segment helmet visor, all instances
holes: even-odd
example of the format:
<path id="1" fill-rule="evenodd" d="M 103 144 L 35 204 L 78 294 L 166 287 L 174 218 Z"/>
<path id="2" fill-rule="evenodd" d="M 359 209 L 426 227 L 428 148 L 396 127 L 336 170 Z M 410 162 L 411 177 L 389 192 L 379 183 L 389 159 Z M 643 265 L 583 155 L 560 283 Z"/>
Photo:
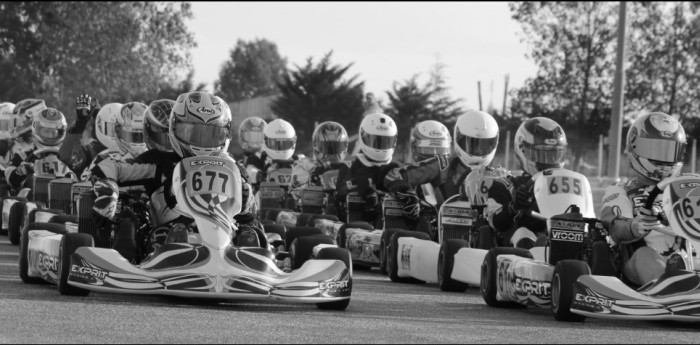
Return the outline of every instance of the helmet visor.
<path id="1" fill-rule="evenodd" d="M 294 138 L 287 138 L 281 139 L 277 138 L 265 138 L 265 145 L 270 149 L 276 151 L 284 151 L 289 150 L 294 148 L 296 144 L 296 137 Z"/>
<path id="2" fill-rule="evenodd" d="M 170 145 L 168 134 L 168 128 L 159 126 L 155 126 L 146 121 L 144 128 L 146 137 L 152 142 L 158 145 L 169 147 Z"/>
<path id="3" fill-rule="evenodd" d="M 262 132 L 258 131 L 247 131 L 241 133 L 241 138 L 242 142 L 246 143 L 252 147 L 261 147 L 264 140 L 264 136 Z"/>
<path id="4" fill-rule="evenodd" d="M 638 137 L 632 145 L 635 146 L 634 151 L 640 156 L 655 161 L 666 163 L 676 163 L 684 160 L 684 156 L 686 143 L 682 143 L 672 140 L 649 138 L 644 138 Z"/>
<path id="5" fill-rule="evenodd" d="M 395 148 L 397 143 L 397 136 L 383 136 L 370 134 L 363 131 L 362 136 L 362 142 L 367 146 L 374 149 L 379 150 L 386 150 Z"/>
<path id="6" fill-rule="evenodd" d="M 117 136 L 122 142 L 129 143 L 144 143 L 144 136 L 142 131 L 127 131 L 122 128 L 116 131 Z"/>
<path id="7" fill-rule="evenodd" d="M 562 163 L 566 155 L 566 146 L 552 146 L 538 145 L 533 147 L 523 146 L 522 151 L 526 158 L 531 161 L 535 162 L 537 164 L 554 165 Z"/>
<path id="8" fill-rule="evenodd" d="M 337 155 L 347 151 L 348 146 L 348 142 L 344 141 L 338 142 L 340 141 L 319 141 L 319 152 L 323 154 Z"/>
<path id="9" fill-rule="evenodd" d="M 498 144 L 498 137 L 488 138 L 474 138 L 458 132 L 457 134 L 456 141 L 457 145 L 464 151 L 473 156 L 479 157 L 483 157 L 488 155 L 495 151 Z"/>
<path id="10" fill-rule="evenodd" d="M 437 155 L 450 155 L 450 142 L 447 140 L 431 139 L 433 140 L 419 140 L 416 142 L 415 153 L 422 155 L 428 156 Z"/>
<path id="11" fill-rule="evenodd" d="M 229 137 L 230 129 L 227 127 L 223 127 L 203 124 L 187 123 L 175 122 L 172 127 L 173 133 L 177 139 L 190 145 L 206 148 L 211 148 L 218 147 L 224 144 Z"/>
<path id="12" fill-rule="evenodd" d="M 63 137 L 65 130 L 61 128 L 59 128 L 35 127 L 34 130 L 35 132 L 40 138 L 49 140 Z"/>

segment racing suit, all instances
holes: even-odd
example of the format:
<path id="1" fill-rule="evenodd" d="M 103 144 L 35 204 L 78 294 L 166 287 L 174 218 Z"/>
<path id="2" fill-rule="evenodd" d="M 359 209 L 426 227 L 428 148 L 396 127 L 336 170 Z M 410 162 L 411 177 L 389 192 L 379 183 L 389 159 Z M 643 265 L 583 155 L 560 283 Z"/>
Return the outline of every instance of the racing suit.
<path id="1" fill-rule="evenodd" d="M 633 283 L 643 285 L 657 278 L 664 273 L 668 256 L 680 248 L 680 237 L 672 236 L 656 231 L 650 231 L 645 235 L 637 229 L 638 225 L 634 221 L 647 198 L 650 191 L 654 188 L 655 184 L 642 177 L 636 177 L 627 182 L 607 187 L 603 199 L 603 204 L 601 212 L 601 221 L 608 231 L 613 241 L 624 246 L 631 255 L 627 261 L 623 263 L 622 272 Z M 660 194 L 653 203 L 660 208 L 662 196 Z M 663 226 L 668 226 L 667 221 L 662 221 Z"/>
<path id="2" fill-rule="evenodd" d="M 539 219 L 530 217 L 530 211 L 539 211 L 534 195 L 534 177 L 524 172 L 519 177 L 510 174 L 505 177 L 494 180 L 488 191 L 488 199 L 484 214 L 491 229 L 495 232 L 499 245 L 505 246 L 509 244 L 521 247 L 518 243 L 525 238 L 532 240 L 533 244 L 538 240 L 537 234 L 542 234 L 546 232 L 546 224 Z M 485 229 L 480 229 L 480 234 L 484 233 Z"/>
<path id="3" fill-rule="evenodd" d="M 13 190 L 18 191 L 24 187 L 32 187 L 25 184 L 29 175 L 34 174 L 36 168 L 39 170 L 36 175 L 62 177 L 71 177 L 72 173 L 67 167 L 59 161 L 60 157 L 57 148 L 52 148 L 36 149 L 32 144 L 32 147 L 14 154 L 9 166 L 5 170 L 5 176 L 8 183 Z M 53 159 L 52 155 L 59 159 Z"/>
<path id="4" fill-rule="evenodd" d="M 362 152 L 358 152 L 350 166 L 345 165 L 340 168 L 336 185 L 336 200 L 341 204 L 345 204 L 347 195 L 352 191 L 356 191 L 365 201 L 365 212 L 362 220 L 374 225 L 381 209 L 378 191 L 388 191 L 384 185 L 384 178 L 391 170 L 399 167 L 398 163 L 392 162 L 382 165 L 374 165 L 366 164 L 369 160 Z M 344 215 L 341 219 L 345 218 L 345 212 L 342 208 L 338 211 Z"/>

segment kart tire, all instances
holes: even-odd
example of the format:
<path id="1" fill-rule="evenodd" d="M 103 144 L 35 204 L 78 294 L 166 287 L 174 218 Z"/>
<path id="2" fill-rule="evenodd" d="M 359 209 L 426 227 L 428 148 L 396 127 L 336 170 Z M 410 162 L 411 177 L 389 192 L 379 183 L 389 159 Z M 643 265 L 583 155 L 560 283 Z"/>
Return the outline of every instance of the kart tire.
<path id="1" fill-rule="evenodd" d="M 314 235 L 310 236 L 299 236 L 292 241 L 289 248 L 289 255 L 291 262 L 291 267 L 294 271 L 299 268 L 307 261 L 311 258 L 314 247 L 320 244 L 335 244 L 333 239 L 325 235 Z"/>
<path id="2" fill-rule="evenodd" d="M 404 230 L 394 228 L 390 228 L 383 231 L 380 240 L 380 261 L 379 268 L 381 273 L 385 275 L 387 274 L 387 263 L 386 259 L 388 255 L 388 248 L 390 247 L 390 243 L 391 237 L 395 232 Z"/>
<path id="3" fill-rule="evenodd" d="M 50 218 L 49 223 L 60 224 L 64 224 L 70 222 L 76 224 L 78 224 L 78 219 L 77 215 L 56 214 Z"/>
<path id="4" fill-rule="evenodd" d="M 415 227 L 415 231 L 425 233 L 429 235 L 430 239 L 434 241 L 434 242 L 438 242 L 438 240 L 430 221 L 427 216 L 420 216 L 417 221 Z"/>
<path id="5" fill-rule="evenodd" d="M 291 248 L 291 244 L 296 238 L 304 236 L 322 235 L 323 234 L 321 229 L 310 227 L 293 227 L 291 228 L 287 228 L 283 238 L 284 238 L 285 242 L 285 248 L 288 252 Z"/>
<path id="6" fill-rule="evenodd" d="M 10 189 L 9 185 L 5 182 L 4 182 L 0 184 L 0 199 L 5 198 L 10 196 L 9 192 L 10 190 Z M 0 208 L 1 210 L 1 205 Z"/>
<path id="7" fill-rule="evenodd" d="M 318 219 L 325 219 L 333 221 L 339 221 L 338 217 L 332 215 L 314 214 L 308 219 L 307 224 L 303 224 L 306 226 L 311 226 L 312 228 L 315 224 L 315 220 Z"/>
<path id="8" fill-rule="evenodd" d="M 39 277 L 30 277 L 28 274 L 29 263 L 28 258 L 28 253 L 29 231 L 34 230 L 46 230 L 58 234 L 65 234 L 66 232 L 65 226 L 57 224 L 45 223 L 30 223 L 23 231 L 21 238 L 19 261 L 19 275 L 22 281 L 27 284 L 37 284 L 46 283 L 46 281 Z"/>
<path id="9" fill-rule="evenodd" d="M 390 241 L 391 245 L 387 252 L 386 262 L 387 274 L 392 282 L 409 283 L 416 283 L 420 284 L 426 282 L 410 277 L 398 277 L 398 239 L 402 237 L 413 237 L 419 239 L 431 241 L 431 240 L 428 234 L 422 232 L 412 231 L 402 231 L 396 231 L 391 237 Z"/>
<path id="10" fill-rule="evenodd" d="M 94 247 L 94 242 L 91 235 L 82 233 L 66 233 L 61 240 L 59 252 L 58 277 L 58 290 L 62 295 L 75 296 L 86 296 L 91 292 L 88 290 L 73 286 L 68 283 L 68 279 L 71 267 L 71 255 L 80 247 Z"/>
<path id="11" fill-rule="evenodd" d="M 557 321 L 576 322 L 581 322 L 585 320 L 585 316 L 573 313 L 570 309 L 573 299 L 573 285 L 581 275 L 590 275 L 591 271 L 586 262 L 578 260 L 559 260 L 555 266 L 552 276 L 551 289 L 551 310 L 554 317 Z"/>
<path id="12" fill-rule="evenodd" d="M 310 218 L 313 214 L 309 213 L 299 213 L 299 215 L 297 217 L 297 221 L 296 226 L 310 226 L 308 225 L 307 225 Z"/>
<path id="13" fill-rule="evenodd" d="M 274 221 L 267 219 L 260 219 L 260 223 L 264 225 L 270 225 L 275 224 Z"/>
<path id="14" fill-rule="evenodd" d="M 25 220 L 26 224 L 35 223 L 36 221 L 36 213 L 40 212 L 45 213 L 50 213 L 55 215 L 59 215 L 63 214 L 63 210 L 53 209 L 43 209 L 38 206 L 37 204 L 37 208 L 30 211 L 26 216 Z M 50 219 L 48 223 L 51 223 Z"/>
<path id="15" fill-rule="evenodd" d="M 272 223 L 273 224 L 263 224 L 263 228 L 265 233 L 273 233 L 277 234 L 283 239 L 285 238 L 286 228 L 285 226 Z"/>
<path id="16" fill-rule="evenodd" d="M 266 213 L 264 218 L 273 221 L 271 222 L 275 222 L 278 214 L 282 211 L 284 211 L 284 209 L 276 208 L 274 209 L 268 209 Z"/>
<path id="17" fill-rule="evenodd" d="M 591 251 L 591 255 L 589 259 L 589 265 L 592 275 L 617 276 L 614 264 L 611 256 L 610 249 L 607 243 L 603 241 L 597 241 L 593 243 Z"/>
<path id="18" fill-rule="evenodd" d="M 484 258 L 481 268 L 480 290 L 483 298 L 488 306 L 502 308 L 524 308 L 526 306 L 516 302 L 508 301 L 500 301 L 496 300 L 498 275 L 497 260 L 498 255 L 515 255 L 526 258 L 533 259 L 533 257 L 530 251 L 522 248 L 504 247 L 497 247 L 489 250 Z"/>
<path id="19" fill-rule="evenodd" d="M 465 283 L 452 279 L 451 276 L 454 265 L 454 255 L 462 248 L 469 248 L 469 242 L 464 240 L 456 239 L 447 239 L 441 244 L 438 259 L 438 283 L 442 291 L 453 292 L 463 292 L 467 289 L 468 285 Z"/>
<path id="20" fill-rule="evenodd" d="M 352 267 L 351 256 L 349 252 L 345 249 L 341 248 L 324 248 L 319 251 L 316 259 L 333 259 L 342 261 L 350 270 L 350 278 L 348 283 L 351 288 L 352 284 Z M 339 301 L 320 303 L 316 304 L 317 308 L 323 310 L 336 310 L 340 311 L 344 310 L 348 307 L 350 302 L 350 298 Z"/>
<path id="21" fill-rule="evenodd" d="M 363 230 L 373 231 L 374 227 L 369 223 L 360 221 L 352 222 L 343 225 L 339 228 L 336 240 L 340 248 L 347 248 L 347 237 L 346 230 L 349 228 L 365 229 Z"/>
<path id="22" fill-rule="evenodd" d="M 15 203 L 11 206 L 8 221 L 8 237 L 11 244 L 16 245 L 20 244 L 22 216 L 26 207 L 26 200 L 23 201 L 19 201 Z"/>

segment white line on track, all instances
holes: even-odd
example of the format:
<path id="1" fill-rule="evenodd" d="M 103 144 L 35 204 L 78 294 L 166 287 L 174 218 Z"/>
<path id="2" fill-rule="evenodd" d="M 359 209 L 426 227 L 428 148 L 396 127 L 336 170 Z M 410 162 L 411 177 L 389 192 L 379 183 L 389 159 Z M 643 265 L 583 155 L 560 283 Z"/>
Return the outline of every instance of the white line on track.
<path id="1" fill-rule="evenodd" d="M 17 267 L 18 265 L 18 263 L 0 263 L 0 266 L 10 266 Z"/>
<path id="2" fill-rule="evenodd" d="M 0 256 L 17 256 L 20 254 L 18 253 L 0 253 Z"/>
<path id="3" fill-rule="evenodd" d="M 17 281 L 21 279 L 18 276 L 14 275 L 0 275 L 0 281 Z"/>

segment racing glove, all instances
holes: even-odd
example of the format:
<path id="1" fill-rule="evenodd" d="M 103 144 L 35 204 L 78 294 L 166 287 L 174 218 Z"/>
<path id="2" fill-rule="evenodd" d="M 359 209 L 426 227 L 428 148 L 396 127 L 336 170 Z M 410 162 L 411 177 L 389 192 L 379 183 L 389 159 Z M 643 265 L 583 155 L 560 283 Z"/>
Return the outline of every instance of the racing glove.
<path id="1" fill-rule="evenodd" d="M 403 215 L 411 220 L 416 220 L 419 218 L 420 210 L 420 200 L 418 196 L 415 191 L 411 190 L 407 190 L 406 192 L 396 192 L 396 198 L 404 204 L 402 211 Z"/>
<path id="2" fill-rule="evenodd" d="M 17 175 L 21 176 L 25 176 L 30 175 L 34 173 L 34 164 L 29 162 L 22 162 L 19 167 L 15 171 Z"/>
<path id="3" fill-rule="evenodd" d="M 96 198 L 93 207 L 93 211 L 105 218 L 112 220 L 116 213 L 118 197 L 118 184 L 113 180 L 108 178 L 99 180 L 94 184 L 93 188 Z"/>
<path id="4" fill-rule="evenodd" d="M 510 208 L 511 213 L 517 213 L 517 211 L 531 207 L 534 200 L 534 182 L 529 181 L 521 185 L 516 188 L 514 197 L 511 203 Z"/>
<path id="5" fill-rule="evenodd" d="M 87 94 L 82 94 L 76 98 L 76 121 L 74 125 L 69 132 L 72 133 L 82 133 L 84 130 L 88 122 L 90 114 L 90 107 L 92 102 L 92 98 Z"/>
<path id="6" fill-rule="evenodd" d="M 660 208 L 655 204 L 651 209 L 640 207 L 637 214 L 632 222 L 631 227 L 633 234 L 636 238 L 642 238 L 646 236 L 651 230 L 659 229 L 663 227 L 658 217 L 660 213 Z"/>

